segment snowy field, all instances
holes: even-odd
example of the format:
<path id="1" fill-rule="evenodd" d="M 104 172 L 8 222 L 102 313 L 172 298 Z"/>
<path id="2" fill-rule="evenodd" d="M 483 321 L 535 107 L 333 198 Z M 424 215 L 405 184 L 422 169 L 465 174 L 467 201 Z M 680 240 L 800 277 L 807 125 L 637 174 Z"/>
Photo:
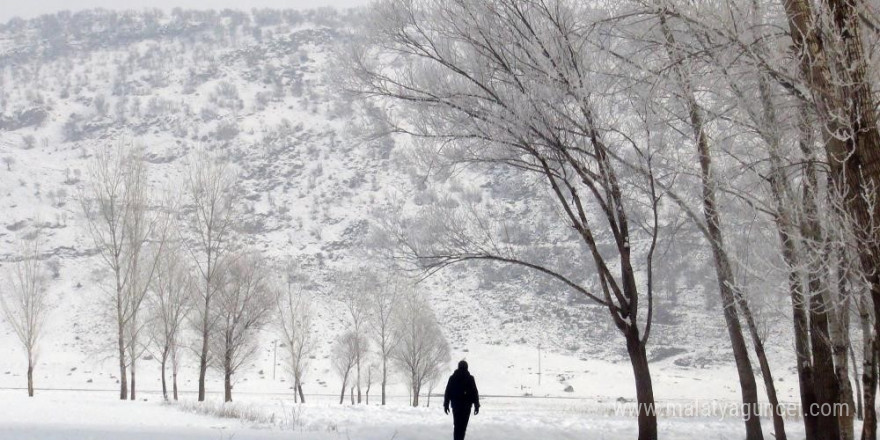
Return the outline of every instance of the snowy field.
<path id="1" fill-rule="evenodd" d="M 42 391 L 36 399 L 28 399 L 22 390 L 2 390 L 0 394 L 0 436 L 3 440 L 56 439 L 82 440 L 129 439 L 237 440 L 248 439 L 301 439 L 305 440 L 358 439 L 368 440 L 439 439 L 451 437 L 451 417 L 444 415 L 438 401 L 429 408 L 408 408 L 396 401 L 388 406 L 340 406 L 328 396 L 311 399 L 318 401 L 295 407 L 291 401 L 273 397 L 249 395 L 232 404 L 237 411 L 251 419 L 260 417 L 264 420 L 244 420 L 194 414 L 185 409 L 195 405 L 187 395 L 179 405 L 164 404 L 158 394 L 146 393 L 137 402 L 119 402 L 111 392 Z M 471 419 L 468 436 L 470 440 L 570 439 L 611 440 L 636 438 L 635 420 L 596 413 L 594 404 L 584 399 L 486 398 L 481 413 Z M 660 427 L 661 439 L 738 439 L 742 437 L 742 424 L 737 420 L 722 420 L 716 417 L 661 418 Z M 788 423 L 792 439 L 803 438 L 798 423 Z M 220 408 L 221 402 L 209 400 L 205 405 Z"/>
<path id="2" fill-rule="evenodd" d="M 5 334 L 9 356 L 0 357 L 0 440 L 104 440 L 181 439 L 186 440 L 303 439 L 423 440 L 452 438 L 452 420 L 442 412 L 441 387 L 436 385 L 429 407 L 411 408 L 406 405 L 407 391 L 396 374 L 391 379 L 388 406 L 378 406 L 379 386 L 373 383 L 369 405 L 339 404 L 340 381 L 330 370 L 329 360 L 321 356 L 312 363 L 306 381 L 307 405 L 293 405 L 287 373 L 280 359 L 274 380 L 272 376 L 273 353 L 267 347 L 236 381 L 233 404 L 225 408 L 239 418 L 222 418 L 214 414 L 222 408 L 222 380 L 215 370 L 209 370 L 209 401 L 204 406 L 194 402 L 197 372 L 190 361 L 181 370 L 181 403 L 165 405 L 161 398 L 157 361 L 138 363 L 138 402 L 119 402 L 114 359 L 74 348 L 78 332 L 64 333 L 65 326 L 58 323 L 36 370 L 36 398 L 28 399 L 24 390 L 24 356 Z M 544 352 L 541 356 L 542 379 L 539 386 L 537 351 L 532 347 L 471 344 L 466 351 L 453 351 L 453 359 L 468 358 L 482 395 L 482 412 L 471 419 L 468 439 L 499 440 L 541 439 L 630 440 L 637 436 L 636 418 L 614 414 L 619 401 L 632 402 L 635 395 L 629 364 Z M 670 359 L 654 363 L 653 376 L 658 403 L 686 406 L 696 402 L 734 406 L 738 396 L 733 366 L 698 369 L 677 367 Z M 744 425 L 736 418 L 714 413 L 711 417 L 660 417 L 659 424 L 661 439 L 742 439 Z M 796 402 L 797 378 L 781 369 L 777 385 L 784 402 Z M 786 424 L 791 439 L 803 438 L 801 421 L 792 419 Z M 218 409 L 209 415 L 193 413 L 196 407 Z M 773 432 L 768 423 L 764 433 Z"/>

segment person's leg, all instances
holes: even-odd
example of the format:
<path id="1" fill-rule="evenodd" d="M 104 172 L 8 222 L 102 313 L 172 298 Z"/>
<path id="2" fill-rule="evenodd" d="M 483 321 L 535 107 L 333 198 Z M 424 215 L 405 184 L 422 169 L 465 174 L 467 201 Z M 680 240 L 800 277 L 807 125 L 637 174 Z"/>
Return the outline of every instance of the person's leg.
<path id="1" fill-rule="evenodd" d="M 457 408 L 453 407 L 454 429 L 454 440 L 464 440 L 471 410 L 470 405 Z"/>
<path id="2" fill-rule="evenodd" d="M 453 414 L 454 426 L 453 440 L 463 440 L 464 436 L 464 432 L 462 428 L 461 411 L 454 407 L 452 410 Z"/>

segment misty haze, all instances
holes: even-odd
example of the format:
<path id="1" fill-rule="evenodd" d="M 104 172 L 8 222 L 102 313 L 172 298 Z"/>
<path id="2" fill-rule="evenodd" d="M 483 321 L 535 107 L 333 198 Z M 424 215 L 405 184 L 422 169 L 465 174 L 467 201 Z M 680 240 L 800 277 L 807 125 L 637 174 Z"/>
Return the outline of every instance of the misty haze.
<path id="1" fill-rule="evenodd" d="M 649 0 L 360 0 L 158 1 L 53 0 L 0 6 L 0 440 L 232 439 L 373 440 L 611 440 L 704 439 L 877 440 L 880 284 L 880 7 L 876 0 Z"/>

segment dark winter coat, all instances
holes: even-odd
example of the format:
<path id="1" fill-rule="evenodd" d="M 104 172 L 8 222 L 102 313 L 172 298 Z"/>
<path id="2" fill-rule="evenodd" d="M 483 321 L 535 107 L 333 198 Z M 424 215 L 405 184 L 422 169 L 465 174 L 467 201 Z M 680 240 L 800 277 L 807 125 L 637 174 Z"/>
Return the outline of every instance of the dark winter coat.
<path id="1" fill-rule="evenodd" d="M 444 395 L 444 407 L 448 408 L 451 402 L 452 408 L 470 408 L 471 405 L 478 409 L 480 407 L 478 390 L 476 386 L 474 377 L 465 369 L 458 368 L 450 377 Z"/>

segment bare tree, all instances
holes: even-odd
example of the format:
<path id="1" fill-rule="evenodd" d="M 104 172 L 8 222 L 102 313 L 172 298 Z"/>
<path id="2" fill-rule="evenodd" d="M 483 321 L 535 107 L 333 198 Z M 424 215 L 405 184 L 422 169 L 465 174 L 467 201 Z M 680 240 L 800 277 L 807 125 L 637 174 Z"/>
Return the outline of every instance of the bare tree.
<path id="1" fill-rule="evenodd" d="M 125 327 L 125 334 L 129 363 L 130 381 L 129 394 L 130 400 L 136 400 L 136 370 L 137 362 L 148 349 L 149 341 L 144 339 L 144 332 L 148 333 L 149 315 L 143 310 L 143 306 L 147 303 L 152 282 L 158 268 L 161 257 L 164 253 L 167 226 L 164 222 L 155 228 L 158 234 L 154 237 L 148 238 L 151 242 L 141 250 L 139 261 L 135 263 L 135 272 L 128 286 L 128 296 L 140 305 L 133 311 Z"/>
<path id="2" fill-rule="evenodd" d="M 871 45 L 876 33 L 877 11 L 864 2 L 838 1 L 784 1 L 774 5 L 763 1 L 729 1 L 712 3 L 695 14 L 685 3 L 669 2 L 663 9 L 701 44 L 688 53 L 689 59 L 712 58 L 712 70 L 723 72 L 750 121 L 741 127 L 756 131 L 767 145 L 771 167 L 769 181 L 784 259 L 788 267 L 801 402 L 807 439 L 853 438 L 852 401 L 845 350 L 849 336 L 847 318 L 838 313 L 850 295 L 838 295 L 847 289 L 835 265 L 835 253 L 829 239 L 838 227 L 823 221 L 825 201 L 840 197 L 857 234 L 847 241 L 858 248 L 857 255 L 877 308 L 878 293 L 877 258 L 879 246 L 875 225 L 880 208 L 870 201 L 876 199 L 878 171 L 877 148 L 880 144 L 876 108 L 876 77 L 871 74 L 876 45 Z M 865 416 L 862 438 L 876 438 L 875 392 L 876 370 L 873 355 L 865 356 L 864 382 Z M 818 415 L 811 408 L 827 405 L 840 408 L 840 414 Z M 725 112 L 725 120 L 736 121 L 736 113 Z M 748 109 L 750 100 L 761 107 L 759 112 Z M 863 323 L 875 325 L 874 334 L 880 329 L 863 314 Z M 801 197 L 790 189 L 801 185 Z M 784 144 L 795 146 L 785 155 Z M 863 339 L 870 347 L 872 337 Z M 773 32 L 774 27 L 788 32 Z"/>
<path id="3" fill-rule="evenodd" d="M 812 106 L 818 121 L 832 181 L 841 192 L 846 210 L 858 227 L 858 256 L 865 276 L 869 283 L 875 316 L 880 314 L 880 243 L 873 228 L 866 228 L 880 218 L 880 204 L 870 202 L 876 200 L 880 183 L 880 162 L 878 156 L 880 145 L 875 87 L 869 76 L 869 62 L 863 34 L 877 32 L 870 25 L 876 22 L 876 13 L 862 7 L 862 2 L 845 0 L 826 1 L 782 1 L 791 40 L 797 56 L 797 68 L 810 93 Z M 838 403 L 840 385 L 830 358 L 830 350 L 824 349 L 825 357 L 813 360 L 818 364 L 813 378 L 817 404 Z M 815 438 L 831 438 L 840 435 L 839 421 L 833 417 L 820 417 L 815 428 Z M 876 439 L 876 420 L 872 402 L 865 402 L 873 408 L 863 424 L 862 439 Z M 828 334 L 825 320 L 819 319 L 819 338 Z M 880 340 L 880 320 L 874 319 L 874 340 Z M 817 294 L 819 307 L 824 298 Z M 821 348 L 828 348 L 823 342 Z"/>
<path id="4" fill-rule="evenodd" d="M 759 402 L 756 382 L 740 320 L 740 314 L 745 318 L 765 382 L 768 398 L 774 408 L 779 407 L 775 387 L 763 343 L 746 297 L 736 279 L 733 266 L 725 240 L 722 224 L 723 215 L 719 207 L 717 173 L 712 151 L 706 112 L 697 100 L 694 82 L 690 72 L 691 65 L 682 52 L 675 33 L 661 1 L 655 1 L 653 6 L 659 10 L 656 14 L 661 32 L 662 45 L 669 59 L 673 88 L 678 89 L 674 93 L 686 108 L 686 123 L 692 131 L 700 168 L 700 183 L 704 222 L 699 227 L 710 243 L 726 322 L 739 378 L 743 404 L 755 408 Z M 745 419 L 747 439 L 763 439 L 760 418 L 756 415 Z M 776 437 L 782 440 L 786 438 L 782 416 L 774 411 L 773 416 Z"/>
<path id="5" fill-rule="evenodd" d="M 406 288 L 406 282 L 396 277 L 388 277 L 384 282 L 378 283 L 368 290 L 369 302 L 372 311 L 370 320 L 373 338 L 381 365 L 381 377 L 380 381 L 381 391 L 381 404 L 386 405 L 386 391 L 388 379 L 388 362 L 399 338 L 393 322 L 395 309 Z"/>
<path id="6" fill-rule="evenodd" d="M 227 255 L 233 244 L 234 238 L 233 226 L 237 216 L 236 177 L 226 163 L 201 151 L 190 163 L 185 188 L 186 196 L 182 230 L 187 234 L 184 239 L 198 275 L 198 282 L 194 291 L 196 297 L 192 320 L 199 337 L 199 347 L 197 353 L 199 360 L 198 401 L 205 401 L 205 377 L 209 361 L 209 341 L 219 314 L 212 312 L 214 299 L 221 287 L 220 279 Z"/>
<path id="7" fill-rule="evenodd" d="M 356 364 L 356 360 L 364 353 L 358 353 L 359 349 L 364 346 L 364 337 L 350 330 L 338 336 L 334 345 L 331 358 L 333 369 L 342 380 L 340 399 L 340 404 L 343 404 L 347 387 L 349 383 L 349 378 L 352 370 Z"/>
<path id="8" fill-rule="evenodd" d="M 125 400 L 128 396 L 126 368 L 133 362 L 128 350 L 135 348 L 140 327 L 138 314 L 146 296 L 149 280 L 157 264 L 160 251 L 149 253 L 144 250 L 156 234 L 164 235 L 163 215 L 151 209 L 151 191 L 148 185 L 146 165 L 142 158 L 140 149 L 121 142 L 116 145 L 98 152 L 90 166 L 90 179 L 81 198 L 89 232 L 102 260 L 110 270 L 112 280 L 109 287 L 109 307 L 114 318 L 120 374 L 120 399 Z M 160 249 L 164 240 L 160 239 L 158 245 Z"/>
<path id="9" fill-rule="evenodd" d="M 181 363 L 181 357 L 183 354 L 181 348 L 183 345 L 181 341 L 175 341 L 176 345 L 171 348 L 170 352 L 171 356 L 172 378 L 172 392 L 173 398 L 176 402 L 178 399 L 178 378 L 179 370 Z"/>
<path id="10" fill-rule="evenodd" d="M 465 167 L 480 173 L 495 167 L 507 167 L 525 180 L 538 178 L 569 229 L 575 231 L 583 253 L 595 264 L 595 272 L 581 268 L 570 273 L 550 259 L 532 259 L 490 236 L 477 239 L 468 235 L 468 226 L 482 229 L 474 216 L 460 216 L 453 227 L 443 226 L 438 218 L 421 230 L 403 221 L 384 229 L 401 244 L 402 256 L 431 271 L 464 261 L 481 261 L 524 267 L 551 278 L 607 309 L 610 319 L 624 337 L 634 374 L 640 440 L 657 439 L 657 424 L 652 383 L 646 347 L 651 331 L 653 312 L 653 257 L 659 231 L 658 200 L 650 161 L 659 145 L 638 119 L 615 116 L 639 112 L 638 100 L 613 87 L 620 72 L 604 73 L 597 68 L 615 64 L 614 60 L 603 60 L 586 50 L 595 37 L 585 23 L 601 19 L 574 2 L 506 1 L 491 2 L 417 1 L 382 1 L 375 4 L 369 45 L 354 52 L 351 90 L 395 104 L 389 114 L 393 130 L 427 140 L 438 166 Z M 626 175 L 633 163 L 648 172 L 636 179 Z M 593 285 L 583 282 L 582 275 L 596 273 Z M 606 247 L 596 238 L 608 236 L 610 244 Z M 395 59 L 393 66 L 379 60 Z"/>
<path id="11" fill-rule="evenodd" d="M 357 392 L 357 404 L 362 403 L 362 384 L 361 377 L 363 357 L 369 350 L 369 339 L 361 336 L 365 334 L 369 322 L 371 309 L 369 291 L 375 289 L 379 281 L 375 274 L 362 268 L 343 273 L 338 276 L 338 286 L 347 315 L 349 328 L 360 336 L 355 341 L 358 345 L 354 351 L 356 357 L 354 367 L 355 379 L 354 386 Z"/>
<path id="12" fill-rule="evenodd" d="M 46 284 L 48 279 L 47 271 L 41 258 L 39 237 L 21 244 L 20 259 L 14 263 L 8 274 L 7 288 L 0 295 L 0 303 L 5 319 L 10 325 L 25 351 L 27 358 L 27 390 L 30 397 L 34 396 L 34 387 L 33 374 L 39 353 L 39 345 L 42 337 L 44 326 L 49 309 L 47 298 L 48 293 Z"/>
<path id="13" fill-rule="evenodd" d="M 135 251 L 131 258 L 130 265 L 131 275 L 126 287 L 126 295 L 133 307 L 124 329 L 129 363 L 129 399 L 136 400 L 136 372 L 137 362 L 148 348 L 148 341 L 143 337 L 149 320 L 143 309 L 146 304 L 151 285 L 164 253 L 169 231 L 170 217 L 169 213 L 173 211 L 173 207 L 163 206 L 154 206 L 154 190 L 147 186 L 147 178 L 145 174 L 142 186 L 135 191 L 129 201 L 132 205 L 132 217 L 129 221 L 126 231 Z"/>
<path id="14" fill-rule="evenodd" d="M 156 357 L 160 363 L 163 399 L 168 400 L 168 395 L 166 379 L 166 367 L 170 359 L 172 366 L 172 377 L 173 399 L 178 400 L 178 388 L 177 379 L 179 350 L 181 346 L 182 330 L 192 306 L 192 291 L 194 282 L 191 271 L 187 265 L 183 263 L 183 255 L 179 248 L 172 248 L 163 253 L 151 285 L 152 294 L 149 299 L 149 304 L 152 339 L 158 353 Z"/>
<path id="15" fill-rule="evenodd" d="M 428 302 L 422 295 L 415 293 L 403 295 L 395 315 L 395 326 L 400 337 L 400 341 L 392 353 L 392 359 L 405 379 L 412 393 L 412 406 L 419 407 L 419 398 L 423 386 L 440 374 L 451 358 L 449 348 Z"/>
<path id="16" fill-rule="evenodd" d="M 312 300 L 301 290 L 295 292 L 289 283 L 286 291 L 277 293 L 276 300 L 278 329 L 288 357 L 289 368 L 294 380 L 294 399 L 296 403 L 298 393 L 300 403 L 305 403 L 302 385 L 305 373 L 308 367 L 310 358 L 316 347 L 316 341 L 312 333 L 314 314 Z"/>
<path id="17" fill-rule="evenodd" d="M 699 81 L 701 90 L 713 89 L 713 99 L 699 98 L 700 105 L 716 103 L 716 113 L 702 109 L 707 121 L 715 117 L 722 127 L 732 121 L 739 129 L 706 130 L 706 137 L 714 142 L 734 132 L 740 144 L 749 145 L 748 137 L 739 134 L 754 131 L 763 146 L 770 169 L 755 172 L 767 185 L 773 201 L 762 207 L 762 200 L 730 185 L 723 190 L 746 200 L 759 215 L 770 214 L 777 225 L 781 256 L 785 263 L 790 294 L 803 418 L 807 440 L 830 437 L 853 438 L 852 403 L 845 353 L 849 336 L 848 323 L 838 312 L 848 301 L 848 295 L 836 295 L 846 289 L 829 280 L 839 280 L 829 236 L 835 232 L 823 218 L 822 206 L 826 198 L 837 198 L 825 187 L 826 162 L 833 166 L 842 156 L 851 160 L 848 166 L 858 167 L 865 154 L 841 154 L 841 143 L 855 130 L 862 142 L 876 140 L 876 125 L 860 115 L 854 118 L 867 130 L 844 129 L 845 120 L 865 110 L 859 62 L 851 59 L 841 63 L 841 49 L 851 50 L 861 42 L 856 28 L 832 29 L 848 20 L 871 23 L 870 10 L 860 10 L 857 21 L 850 2 L 780 2 L 781 8 L 764 1 L 730 1 L 701 4 L 699 8 L 690 8 L 691 4 L 669 1 L 644 2 L 655 14 L 668 17 L 681 38 L 675 44 L 691 41 L 693 45 L 669 71 L 697 63 L 700 79 L 718 74 L 726 80 L 722 83 Z M 874 404 L 866 405 L 865 433 L 872 433 Z M 839 414 L 819 415 L 812 408 L 828 404 L 840 409 Z M 869 386 L 874 374 L 866 374 L 865 399 L 871 400 L 877 385 Z M 763 371 L 767 369 L 756 343 L 756 352 Z M 852 168 L 845 173 L 849 179 L 860 179 Z M 865 191 L 858 204 L 864 204 L 872 191 Z M 781 417 L 773 420 L 780 438 Z M 780 52 L 794 46 L 797 56 Z M 790 33 L 773 32 L 777 28 L 790 28 Z M 825 159 L 816 155 L 825 148 Z M 802 195 L 791 189 L 802 186 Z M 839 180 L 830 186 L 843 188 Z M 838 39 L 852 32 L 853 38 Z M 816 96 L 818 85 L 824 95 Z M 744 158 L 731 153 L 733 160 Z M 876 371 L 866 364 L 866 372 Z M 849 103 L 857 108 L 843 109 Z M 851 243 L 865 243 L 857 238 Z M 763 374 L 766 383 L 771 375 Z M 834 77 L 835 70 L 844 75 Z M 840 44 L 821 44 L 833 41 Z"/>
<path id="18" fill-rule="evenodd" d="M 230 262 L 222 277 L 222 285 L 217 291 L 217 300 L 212 311 L 215 315 L 216 326 L 211 334 L 211 349 L 215 364 L 224 374 L 224 398 L 226 402 L 232 402 L 233 375 L 240 370 L 241 366 L 253 358 L 257 351 L 258 333 L 265 325 L 270 317 L 274 304 L 267 268 L 264 261 L 258 254 L 247 253 Z"/>
<path id="19" fill-rule="evenodd" d="M 365 403 L 369 406 L 369 399 L 371 387 L 374 382 L 374 373 L 378 368 L 374 363 L 370 362 L 366 369 L 365 382 L 364 380 L 365 388 Z"/>
<path id="20" fill-rule="evenodd" d="M 438 367 L 434 372 L 428 379 L 427 383 L 428 387 L 427 400 L 426 407 L 430 407 L 431 397 L 436 386 L 442 379 L 441 375 L 442 376 L 446 371 Z"/>

